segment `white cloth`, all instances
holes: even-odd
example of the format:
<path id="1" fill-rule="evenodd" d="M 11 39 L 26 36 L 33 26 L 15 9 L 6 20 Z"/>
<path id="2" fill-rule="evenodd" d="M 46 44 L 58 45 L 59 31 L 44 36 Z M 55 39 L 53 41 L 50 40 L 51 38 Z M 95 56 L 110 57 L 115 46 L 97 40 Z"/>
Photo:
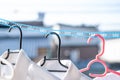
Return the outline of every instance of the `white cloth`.
<path id="1" fill-rule="evenodd" d="M 109 73 L 104 77 L 99 77 L 92 79 L 95 80 L 120 80 L 120 76 L 113 73 Z M 119 70 L 118 72 L 120 72 Z"/>
<path id="2" fill-rule="evenodd" d="M 68 66 L 68 69 L 65 68 L 60 65 L 57 60 L 48 60 L 50 61 L 47 60 L 45 64 L 42 66 L 45 68 L 49 70 L 66 70 L 66 72 L 50 72 L 61 80 L 92 80 L 92 79 L 85 75 L 81 73 L 80 72 L 76 66 L 69 60 L 61 60 L 61 61 L 64 65 Z M 43 59 L 41 60 L 37 63 L 40 67 L 40 63 L 41 65 L 43 63 Z"/>
<path id="3" fill-rule="evenodd" d="M 54 76 L 43 68 L 37 65 L 29 59 L 23 50 L 20 50 L 18 54 L 17 52 L 17 55 L 13 53 L 12 55 L 12 52 L 7 60 L 10 62 L 15 64 L 14 67 L 14 75 L 12 79 L 13 80 L 60 80 L 58 78 Z M 9 53 L 6 51 L 7 52 L 3 53 L 1 57 L 5 58 L 4 57 Z M 7 65 L 2 65 L 5 66 Z M 6 72 L 6 69 L 5 70 Z"/>
<path id="4" fill-rule="evenodd" d="M 14 74 L 13 68 L 12 64 L 8 62 L 8 61 L 1 57 L 0 56 L 0 61 L 4 62 L 10 69 L 11 67 L 11 75 L 9 76 L 0 76 L 0 80 L 11 80 Z M 1 69 L 1 64 L 0 66 L 0 71 Z"/>
<path id="5" fill-rule="evenodd" d="M 103 55 L 102 54 L 101 59 L 110 63 L 120 63 L 120 48 L 119 50 L 120 46 L 120 39 L 113 39 L 111 40 L 106 40 L 105 43 L 105 51 Z"/>

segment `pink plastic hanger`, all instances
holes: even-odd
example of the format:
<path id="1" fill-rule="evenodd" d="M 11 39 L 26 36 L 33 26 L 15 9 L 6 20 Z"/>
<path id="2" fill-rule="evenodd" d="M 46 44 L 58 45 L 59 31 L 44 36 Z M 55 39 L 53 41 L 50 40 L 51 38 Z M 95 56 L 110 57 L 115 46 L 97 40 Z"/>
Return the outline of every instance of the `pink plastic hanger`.
<path id="1" fill-rule="evenodd" d="M 113 70 L 109 69 L 107 65 L 104 61 L 99 59 L 104 53 L 105 45 L 105 41 L 103 37 L 99 34 L 95 34 L 94 37 L 96 36 L 101 39 L 102 43 L 101 52 L 100 53 L 96 55 L 96 58 L 92 60 L 88 63 L 87 67 L 80 70 L 80 72 L 84 72 L 90 69 L 90 67 L 92 64 L 97 62 L 102 64 L 103 65 L 105 69 L 104 73 L 100 74 L 96 74 L 90 73 L 88 74 L 92 77 L 102 77 L 107 76 L 105 75 L 109 72 L 116 74 L 120 76 L 120 73 Z M 88 38 L 87 44 L 88 43 L 91 43 L 89 42 L 93 39 L 92 38 L 93 37 Z"/>

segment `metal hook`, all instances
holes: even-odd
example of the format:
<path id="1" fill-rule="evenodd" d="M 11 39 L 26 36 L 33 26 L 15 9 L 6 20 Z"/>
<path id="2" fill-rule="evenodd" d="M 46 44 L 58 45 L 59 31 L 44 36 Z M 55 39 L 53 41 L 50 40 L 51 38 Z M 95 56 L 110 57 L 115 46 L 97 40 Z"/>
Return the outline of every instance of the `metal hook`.
<path id="1" fill-rule="evenodd" d="M 58 49 L 57 56 L 58 61 L 60 64 L 61 65 L 66 68 L 68 68 L 68 67 L 61 63 L 60 58 L 60 53 L 61 41 L 60 37 L 57 33 L 53 32 L 50 32 L 50 33 L 46 35 L 46 39 L 49 35 L 53 34 L 56 35 L 59 41 Z M 43 66 L 45 64 L 46 56 L 44 57 L 44 61 L 42 65 L 40 66 Z"/>
<path id="2" fill-rule="evenodd" d="M 10 31 L 15 27 L 19 29 L 20 33 L 20 40 L 19 45 L 20 43 L 19 50 L 22 49 L 22 35 L 23 37 L 21 28 L 17 25 L 14 25 L 10 27 L 8 31 L 8 32 L 12 32 Z M 8 59 L 10 53 L 10 49 L 8 49 L 8 55 L 4 58 L 7 59 Z M 5 65 L 2 61 L 1 64 Z M 13 53 L 14 53 L 14 52 L 13 51 Z"/>
<path id="3" fill-rule="evenodd" d="M 22 49 L 22 37 L 23 37 L 21 28 L 17 25 L 12 25 L 14 26 L 10 27 L 8 31 L 11 32 L 11 30 L 15 27 L 19 29 L 20 33 L 20 40 L 19 45 L 20 43 L 19 49 Z"/>

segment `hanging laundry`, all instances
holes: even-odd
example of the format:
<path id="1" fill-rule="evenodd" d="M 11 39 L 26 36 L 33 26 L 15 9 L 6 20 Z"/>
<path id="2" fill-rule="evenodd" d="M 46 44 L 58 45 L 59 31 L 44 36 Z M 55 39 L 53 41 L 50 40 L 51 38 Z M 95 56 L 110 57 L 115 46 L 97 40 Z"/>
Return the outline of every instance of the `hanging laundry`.
<path id="1" fill-rule="evenodd" d="M 69 60 L 61 60 L 61 61 L 64 65 L 68 66 L 68 69 L 65 68 L 60 65 L 57 60 L 47 60 L 45 64 L 43 66 L 47 71 L 47 69 L 50 70 L 66 70 L 66 72 L 50 72 L 61 80 L 92 80 L 92 79 L 85 75 L 86 74 L 80 73 L 80 72 L 78 68 Z M 43 59 L 42 59 L 37 63 L 39 66 L 43 63 Z"/>
<path id="2" fill-rule="evenodd" d="M 1 73 L 0 74 L 0 80 L 12 80 L 12 78 L 14 74 L 14 72 L 12 64 L 8 62 L 8 61 L 1 57 L 0 56 L 0 61 L 4 62 L 7 66 L 11 71 L 11 74 L 6 76 L 4 75 L 5 76 L 1 76 Z M 2 68 L 1 69 L 1 64 L 0 66 L 0 72 L 1 72 Z M 12 69 L 10 69 L 10 68 L 11 68 Z"/>
<path id="3" fill-rule="evenodd" d="M 16 57 L 16 60 L 12 61 L 14 59 L 9 59 L 8 57 L 8 61 L 13 63 L 13 61 L 15 65 L 13 65 L 14 67 L 14 75 L 11 80 L 61 80 L 59 79 L 47 71 L 43 68 L 38 66 L 38 65 L 35 64 L 37 63 L 32 62 L 29 58 L 24 51 L 24 50 L 21 49 L 19 52 L 20 53 L 15 53 L 19 55 L 16 56 L 17 55 L 13 55 L 10 54 L 11 57 L 10 58 L 17 56 Z M 3 56 L 5 56 L 9 53 L 6 51 L 0 56 L 3 58 L 5 57 Z M 5 65 L 2 67 L 0 68 L 3 68 L 5 66 L 7 66 Z M 6 69 L 5 70 L 7 73 Z"/>

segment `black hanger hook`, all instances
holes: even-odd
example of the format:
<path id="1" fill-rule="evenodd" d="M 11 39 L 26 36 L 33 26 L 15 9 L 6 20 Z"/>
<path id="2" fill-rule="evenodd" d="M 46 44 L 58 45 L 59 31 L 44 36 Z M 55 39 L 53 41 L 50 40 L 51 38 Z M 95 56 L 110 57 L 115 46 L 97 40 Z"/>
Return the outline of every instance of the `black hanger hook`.
<path id="1" fill-rule="evenodd" d="M 60 54 L 61 44 L 61 40 L 59 35 L 55 32 L 51 32 L 45 36 L 46 38 L 50 35 L 52 34 L 57 36 L 57 37 L 59 41 L 58 47 L 57 56 L 58 61 L 60 64 L 61 65 L 66 68 L 68 68 L 68 67 L 61 63 L 60 58 Z M 46 57 L 45 55 L 44 60 Z M 43 65 L 43 64 L 42 63 L 42 65 Z"/>
<path id="2" fill-rule="evenodd" d="M 15 27 L 19 29 L 20 33 L 20 44 L 19 49 L 22 49 L 22 30 L 21 29 L 18 25 L 14 25 L 9 28 L 8 32 L 12 32 L 10 31 Z M 8 55 L 4 58 L 7 59 L 8 59 L 10 53 L 10 49 L 8 49 Z M 1 62 L 1 64 L 5 65 L 5 63 Z"/>
<path id="3" fill-rule="evenodd" d="M 22 49 L 22 37 L 23 37 L 21 28 L 17 25 L 14 25 L 10 27 L 8 31 L 11 32 L 11 30 L 15 27 L 19 29 L 20 33 L 20 40 L 19 45 L 20 43 L 19 49 Z"/>
<path id="4" fill-rule="evenodd" d="M 57 37 L 59 41 L 58 45 L 59 43 L 58 47 L 57 56 L 58 60 L 60 60 L 60 52 L 61 46 L 60 48 L 61 44 L 61 40 L 60 37 L 57 33 L 53 32 L 51 32 L 45 36 L 46 38 L 50 35 L 52 34 L 57 36 Z"/>

